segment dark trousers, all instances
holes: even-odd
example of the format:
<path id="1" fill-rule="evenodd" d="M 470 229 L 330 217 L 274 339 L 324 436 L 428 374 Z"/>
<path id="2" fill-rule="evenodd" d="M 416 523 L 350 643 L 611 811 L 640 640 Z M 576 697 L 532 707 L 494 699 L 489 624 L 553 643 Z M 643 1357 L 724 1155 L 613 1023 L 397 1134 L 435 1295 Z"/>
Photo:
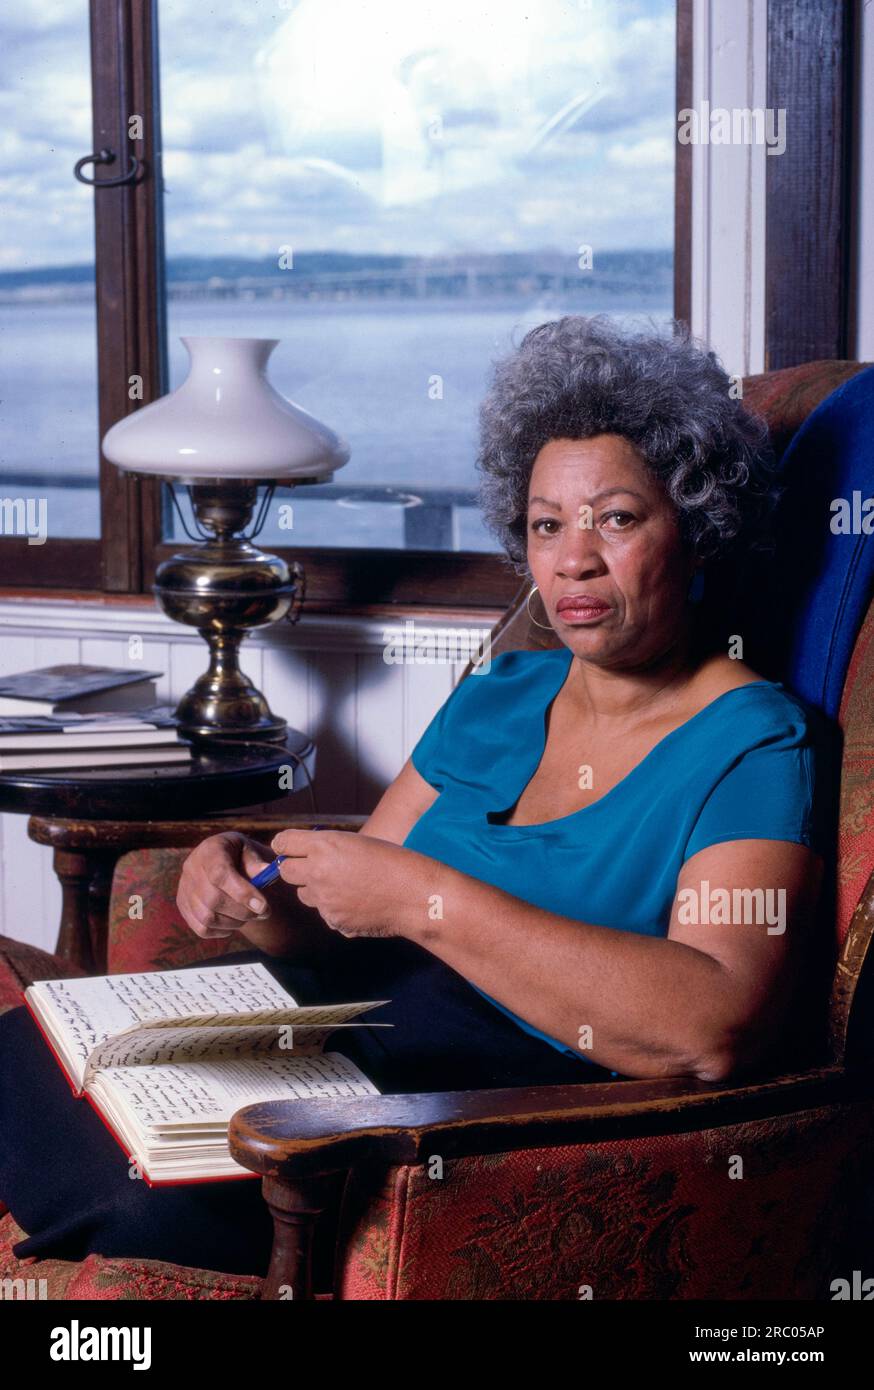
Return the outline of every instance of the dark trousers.
<path id="1" fill-rule="evenodd" d="M 154 1188 L 131 1178 L 125 1155 L 86 1100 L 76 1099 L 25 1007 L 0 1015 L 0 1197 L 29 1238 L 15 1246 L 15 1255 L 81 1260 L 89 1253 L 157 1259 L 229 1273 L 266 1274 L 272 1242 L 272 1224 L 257 1179 Z M 322 973 L 253 951 L 224 958 L 224 962 L 261 961 L 301 1004 L 387 998 L 392 1002 L 368 1017 L 395 1025 L 390 1029 L 347 1029 L 333 1035 L 326 1049 L 350 1056 L 384 1094 L 611 1080 L 610 1072 L 531 1037 L 476 992 L 460 975 L 407 941 L 350 941 L 347 968 Z"/>

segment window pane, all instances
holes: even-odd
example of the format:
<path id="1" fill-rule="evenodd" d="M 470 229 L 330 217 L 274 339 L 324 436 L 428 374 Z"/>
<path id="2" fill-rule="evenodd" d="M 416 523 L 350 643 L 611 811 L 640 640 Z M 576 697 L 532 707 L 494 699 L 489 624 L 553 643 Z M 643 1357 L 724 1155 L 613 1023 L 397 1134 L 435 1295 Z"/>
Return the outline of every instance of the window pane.
<path id="1" fill-rule="evenodd" d="M 9 501 L 0 514 L 3 534 L 23 534 L 36 534 L 35 522 L 44 515 L 49 539 L 99 536 L 98 438 L 93 193 L 73 178 L 73 165 L 92 148 L 90 56 L 87 5 L 68 0 L 60 4 L 5 7 L 0 23 L 0 197 L 4 221 L 0 258 L 0 315 L 2 367 L 0 398 L 0 497 Z"/>
<path id="2" fill-rule="evenodd" d="M 178 386 L 188 365 L 180 334 L 278 337 L 269 372 L 275 387 L 346 436 L 353 456 L 331 485 L 295 491 L 293 534 L 278 529 L 276 502 L 264 536 L 275 544 L 494 550 L 474 507 L 477 410 L 492 362 L 535 324 L 571 311 L 668 318 L 672 307 L 675 14 L 672 0 L 328 0 L 244 0 L 212 10 L 205 30 L 195 0 L 160 0 L 160 38 L 171 386 Z"/>

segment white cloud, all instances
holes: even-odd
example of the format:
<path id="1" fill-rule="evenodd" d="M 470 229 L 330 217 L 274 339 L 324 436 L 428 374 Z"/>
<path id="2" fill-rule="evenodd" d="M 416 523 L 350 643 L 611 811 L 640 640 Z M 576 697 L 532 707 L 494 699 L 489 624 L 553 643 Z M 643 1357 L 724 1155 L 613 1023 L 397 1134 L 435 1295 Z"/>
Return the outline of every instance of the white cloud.
<path id="1" fill-rule="evenodd" d="M 431 253 L 463 250 L 573 248 L 583 239 L 616 246 L 669 245 L 672 237 L 673 5 L 667 0 L 597 0 L 585 7 L 562 0 L 263 0 L 227 0 L 219 7 L 192 0 L 160 0 L 160 31 L 167 254 L 272 254 L 277 246 Z M 86 7 L 77 0 L 44 0 L 37 16 L 0 19 L 10 74 L 0 94 L 0 174 L 5 190 L 4 264 L 85 262 L 93 256 L 92 194 L 72 179 L 72 162 L 92 148 Z"/>
<path id="2" fill-rule="evenodd" d="M 612 164 L 627 168 L 673 168 L 675 144 L 669 137 L 653 136 L 631 143 L 618 143 L 610 146 L 607 151 L 606 158 Z"/>

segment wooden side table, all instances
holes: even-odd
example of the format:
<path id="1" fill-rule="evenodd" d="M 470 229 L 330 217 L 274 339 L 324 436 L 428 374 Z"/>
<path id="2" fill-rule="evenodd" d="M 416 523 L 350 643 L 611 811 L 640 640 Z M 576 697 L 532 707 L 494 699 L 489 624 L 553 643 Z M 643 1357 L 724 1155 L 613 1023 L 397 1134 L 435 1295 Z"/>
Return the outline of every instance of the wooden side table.
<path id="1" fill-rule="evenodd" d="M 106 969 L 106 912 L 115 864 L 122 852 L 147 845 L 195 844 L 221 827 L 221 816 L 232 810 L 275 805 L 274 824 L 283 818 L 280 810 L 286 797 L 312 779 L 316 747 L 307 736 L 290 730 L 286 744 L 235 744 L 196 753 L 190 763 L 67 770 L 63 772 L 29 771 L 0 774 L 0 811 L 27 814 L 30 839 L 53 848 L 55 870 L 62 887 L 62 908 L 56 952 L 63 958 L 92 972 Z M 290 786 L 280 787 L 282 771 L 291 768 Z M 263 814 L 258 823 L 269 828 L 272 817 Z"/>

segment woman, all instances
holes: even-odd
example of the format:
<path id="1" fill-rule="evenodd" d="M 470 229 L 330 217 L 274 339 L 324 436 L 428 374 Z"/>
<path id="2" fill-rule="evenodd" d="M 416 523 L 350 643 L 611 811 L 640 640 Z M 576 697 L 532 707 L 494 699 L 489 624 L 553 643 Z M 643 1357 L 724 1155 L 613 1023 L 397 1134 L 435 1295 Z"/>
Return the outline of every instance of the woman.
<path id="1" fill-rule="evenodd" d="M 718 363 L 682 336 L 626 335 L 604 320 L 569 317 L 537 327 L 499 367 L 481 414 L 484 510 L 517 569 L 530 576 L 561 646 L 555 651 L 506 653 L 455 688 L 360 832 L 285 830 L 268 847 L 229 833 L 210 837 L 191 854 L 182 874 L 177 905 L 192 931 L 206 939 L 238 932 L 301 1001 L 390 998 L 373 1019 L 393 1022 L 393 1029 L 352 1030 L 331 1047 L 355 1058 L 382 1090 L 408 1091 L 678 1075 L 715 1083 L 780 1065 L 788 1019 L 808 955 L 823 862 L 815 803 L 814 744 L 803 707 L 786 690 L 722 651 L 707 651 L 696 636 L 690 590 L 707 563 L 743 551 L 761 529 L 775 491 L 764 429 L 743 411 Z M 34 1194 L 32 1140 L 16 1158 L 9 1137 L 0 1151 L 0 1193 L 31 1237 L 19 1253 L 45 1253 L 58 1229 L 78 1252 L 148 1253 L 245 1273 L 265 1268 L 270 1237 L 254 1194 L 194 1189 L 143 1195 L 119 1179 L 117 1154 L 109 1155 L 99 1177 L 113 1194 L 108 1217 L 82 1198 L 83 1154 L 64 1152 L 79 1185 L 63 1180 L 66 1203 Z M 276 853 L 286 854 L 281 882 L 257 894 L 248 880 Z M 33 1042 L 19 1104 L 38 1078 L 56 1081 L 53 1066 Z M 328 931 L 349 939 L 340 949 L 324 952 Z M 207 1228 L 221 1210 L 220 1240 Z"/>

